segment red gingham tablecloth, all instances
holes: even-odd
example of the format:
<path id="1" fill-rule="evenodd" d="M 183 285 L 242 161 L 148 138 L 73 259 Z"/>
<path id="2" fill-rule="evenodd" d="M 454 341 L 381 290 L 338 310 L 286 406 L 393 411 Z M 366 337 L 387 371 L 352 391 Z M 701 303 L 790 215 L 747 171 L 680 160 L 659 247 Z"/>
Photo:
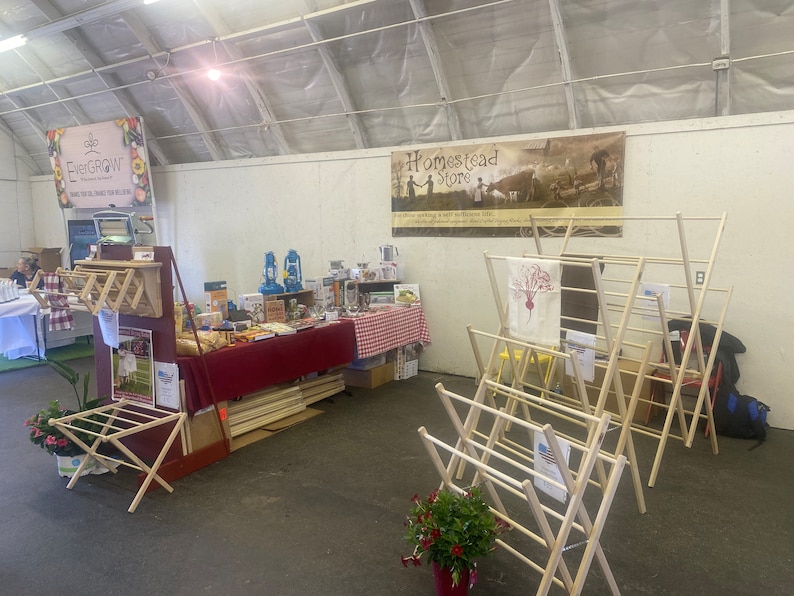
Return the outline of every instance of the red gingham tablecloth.
<path id="1" fill-rule="evenodd" d="M 425 344 L 431 341 L 424 313 L 421 307 L 415 306 L 391 307 L 373 312 L 354 318 L 357 359 L 365 358 L 388 351 L 395 348 L 417 342 Z"/>

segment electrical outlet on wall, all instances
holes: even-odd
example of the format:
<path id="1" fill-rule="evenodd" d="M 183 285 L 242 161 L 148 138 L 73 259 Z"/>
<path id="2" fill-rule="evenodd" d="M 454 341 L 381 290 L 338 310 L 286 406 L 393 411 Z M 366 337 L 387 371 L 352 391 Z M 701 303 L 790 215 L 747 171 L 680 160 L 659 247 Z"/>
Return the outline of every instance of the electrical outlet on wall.
<path id="1" fill-rule="evenodd" d="M 703 271 L 696 271 L 695 281 L 696 285 L 703 285 L 705 277 L 705 272 Z"/>

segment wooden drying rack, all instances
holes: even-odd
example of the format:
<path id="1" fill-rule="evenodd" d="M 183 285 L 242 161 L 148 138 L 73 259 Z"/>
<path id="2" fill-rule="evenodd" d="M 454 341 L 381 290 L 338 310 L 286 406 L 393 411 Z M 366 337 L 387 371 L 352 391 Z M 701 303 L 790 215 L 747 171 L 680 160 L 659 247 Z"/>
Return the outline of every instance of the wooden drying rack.
<path id="1" fill-rule="evenodd" d="M 74 270 L 59 268 L 54 272 L 60 277 L 63 290 L 56 292 L 36 288 L 43 275 L 40 269 L 32 281 L 30 291 L 44 308 L 65 308 L 56 303 L 64 304 L 63 297 L 68 301 L 68 306 L 76 310 L 86 310 L 96 317 L 104 307 L 115 312 L 145 317 L 159 318 L 163 315 L 159 274 L 162 263 L 145 261 L 81 260 L 76 262 Z"/>

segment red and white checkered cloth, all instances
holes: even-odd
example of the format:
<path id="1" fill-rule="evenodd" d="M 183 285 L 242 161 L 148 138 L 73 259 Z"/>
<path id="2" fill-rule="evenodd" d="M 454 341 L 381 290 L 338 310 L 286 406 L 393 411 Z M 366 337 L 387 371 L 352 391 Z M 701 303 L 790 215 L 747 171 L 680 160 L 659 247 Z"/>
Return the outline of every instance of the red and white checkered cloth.
<path id="1" fill-rule="evenodd" d="M 388 351 L 395 348 L 417 342 L 425 344 L 431 341 L 424 313 L 421 307 L 415 306 L 403 306 L 390 308 L 373 312 L 354 318 L 357 358 L 365 358 Z"/>
<path id="2" fill-rule="evenodd" d="M 58 294 L 62 292 L 60 277 L 54 273 L 43 273 L 45 283 L 44 288 L 48 294 L 51 311 L 49 322 L 49 331 L 69 330 L 74 329 L 74 320 L 68 302 L 67 296 Z"/>

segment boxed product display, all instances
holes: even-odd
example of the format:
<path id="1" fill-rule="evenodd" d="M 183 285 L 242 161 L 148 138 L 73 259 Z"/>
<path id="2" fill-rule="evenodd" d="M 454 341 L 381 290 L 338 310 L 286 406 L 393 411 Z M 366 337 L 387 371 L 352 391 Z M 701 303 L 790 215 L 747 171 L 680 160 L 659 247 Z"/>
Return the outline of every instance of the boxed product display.
<path id="1" fill-rule="evenodd" d="M 421 298 L 418 284 L 395 284 L 393 288 L 394 300 L 396 305 L 404 306 L 421 305 Z"/>
<path id="2" fill-rule="evenodd" d="M 380 268 L 380 276 L 382 280 L 397 280 L 397 262 L 388 262 L 382 261 L 379 266 Z"/>
<path id="3" fill-rule="evenodd" d="M 320 306 L 326 309 L 335 307 L 334 284 L 334 278 L 330 276 L 311 278 L 304 280 L 305 288 L 313 291 L 314 303 L 316 306 Z"/>
<path id="4" fill-rule="evenodd" d="M 259 293 L 238 294 L 237 306 L 238 310 L 245 311 L 252 322 L 256 323 L 265 322 L 264 306 L 264 295 Z"/>
<path id="5" fill-rule="evenodd" d="M 372 268 L 355 268 L 351 269 L 351 274 L 352 278 L 363 282 L 378 281 L 381 279 L 382 275 L 380 267 L 376 267 Z"/>
<path id="6" fill-rule="evenodd" d="M 228 318 L 228 306 L 227 281 L 204 282 L 205 312 L 221 312 L 223 319 Z"/>
<path id="7" fill-rule="evenodd" d="M 402 380 L 418 375 L 418 363 L 419 353 L 422 348 L 421 343 L 413 343 L 396 349 L 395 359 L 393 365 L 395 380 Z"/>

